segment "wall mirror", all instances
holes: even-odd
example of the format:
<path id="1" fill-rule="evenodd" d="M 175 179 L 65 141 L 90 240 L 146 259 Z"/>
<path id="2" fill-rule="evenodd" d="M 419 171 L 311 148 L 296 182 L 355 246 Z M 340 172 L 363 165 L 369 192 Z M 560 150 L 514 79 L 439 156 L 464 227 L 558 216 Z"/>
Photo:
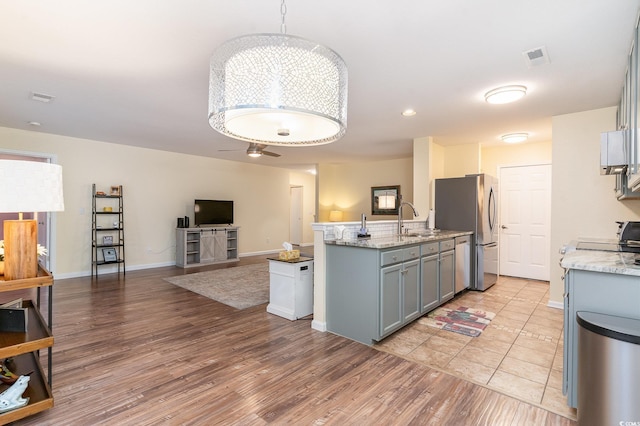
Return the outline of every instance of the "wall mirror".
<path id="1" fill-rule="evenodd" d="M 380 186 L 371 188 L 371 207 L 372 215 L 394 215 L 398 213 L 400 189 L 400 185 L 393 185 L 391 186 Z"/>

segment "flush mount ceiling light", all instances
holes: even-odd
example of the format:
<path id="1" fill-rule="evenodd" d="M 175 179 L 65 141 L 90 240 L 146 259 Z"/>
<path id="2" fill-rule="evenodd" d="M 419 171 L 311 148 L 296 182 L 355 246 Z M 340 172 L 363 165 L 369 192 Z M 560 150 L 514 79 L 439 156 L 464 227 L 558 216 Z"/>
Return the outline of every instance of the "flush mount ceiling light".
<path id="1" fill-rule="evenodd" d="M 526 141 L 528 138 L 528 133 L 513 133 L 509 134 L 506 134 L 500 137 L 506 143 L 518 143 Z"/>
<path id="2" fill-rule="evenodd" d="M 526 95 L 527 89 L 525 86 L 519 85 L 511 85 L 497 88 L 490 91 L 485 94 L 485 99 L 487 103 L 494 104 L 503 104 L 513 102 L 521 98 Z"/>
<path id="3" fill-rule="evenodd" d="M 342 58 L 334 51 L 317 43 L 298 37 L 286 35 L 285 19 L 286 7 L 283 0 L 281 4 L 282 21 L 280 34 L 255 34 L 243 36 L 229 40 L 216 49 L 210 63 L 209 106 L 209 123 L 217 131 L 232 138 L 267 145 L 320 145 L 336 141 L 346 133 L 347 121 L 347 68 Z"/>
<path id="4" fill-rule="evenodd" d="M 415 110 L 411 109 L 406 109 L 400 114 L 405 117 L 412 117 L 416 115 L 417 113 Z"/>

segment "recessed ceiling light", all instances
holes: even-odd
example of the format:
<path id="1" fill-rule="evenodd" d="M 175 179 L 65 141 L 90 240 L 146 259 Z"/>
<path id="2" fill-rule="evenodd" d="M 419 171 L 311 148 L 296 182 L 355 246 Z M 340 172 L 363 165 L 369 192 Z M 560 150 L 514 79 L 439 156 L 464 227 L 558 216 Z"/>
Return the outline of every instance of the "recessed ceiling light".
<path id="1" fill-rule="evenodd" d="M 411 109 L 405 109 L 401 114 L 406 117 L 411 117 L 416 115 L 417 113 L 415 110 Z"/>
<path id="2" fill-rule="evenodd" d="M 501 137 L 502 140 L 507 143 L 518 143 L 526 141 L 528 138 L 528 133 L 513 133 L 509 134 L 506 134 L 502 136 Z"/>
<path id="3" fill-rule="evenodd" d="M 511 85 L 497 88 L 490 91 L 485 94 L 485 98 L 486 102 L 493 104 L 503 104 L 513 102 L 525 96 L 527 89 L 525 86 L 519 85 Z"/>

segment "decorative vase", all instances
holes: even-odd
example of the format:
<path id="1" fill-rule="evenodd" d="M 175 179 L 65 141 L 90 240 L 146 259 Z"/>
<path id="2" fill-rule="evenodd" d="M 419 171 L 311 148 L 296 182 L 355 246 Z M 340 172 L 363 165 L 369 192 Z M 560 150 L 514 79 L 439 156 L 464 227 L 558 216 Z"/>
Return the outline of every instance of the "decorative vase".
<path id="1" fill-rule="evenodd" d="M 2 261 L 4 260 L 0 261 L 0 276 L 3 276 L 4 274 L 4 261 Z"/>

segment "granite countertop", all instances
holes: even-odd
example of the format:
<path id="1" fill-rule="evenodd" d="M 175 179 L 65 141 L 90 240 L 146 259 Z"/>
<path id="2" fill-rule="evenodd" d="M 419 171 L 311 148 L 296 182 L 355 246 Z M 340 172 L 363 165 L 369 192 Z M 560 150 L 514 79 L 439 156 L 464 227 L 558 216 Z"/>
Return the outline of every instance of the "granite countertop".
<path id="1" fill-rule="evenodd" d="M 635 259 L 638 254 L 625 252 L 616 252 L 592 250 L 573 250 L 567 252 L 563 257 L 561 263 L 562 267 L 568 269 L 576 269 L 599 272 L 620 274 L 627 275 L 640 276 L 640 265 L 634 263 Z"/>
<path id="2" fill-rule="evenodd" d="M 437 241 L 445 239 L 449 239 L 460 236 L 471 235 L 471 231 L 459 231 L 443 230 L 432 235 L 426 235 L 427 231 L 422 235 L 405 235 L 399 236 L 397 235 L 381 237 L 373 237 L 369 239 L 355 239 L 333 240 L 325 240 L 325 244 L 332 245 L 338 245 L 365 248 L 380 249 L 390 248 Z"/>

